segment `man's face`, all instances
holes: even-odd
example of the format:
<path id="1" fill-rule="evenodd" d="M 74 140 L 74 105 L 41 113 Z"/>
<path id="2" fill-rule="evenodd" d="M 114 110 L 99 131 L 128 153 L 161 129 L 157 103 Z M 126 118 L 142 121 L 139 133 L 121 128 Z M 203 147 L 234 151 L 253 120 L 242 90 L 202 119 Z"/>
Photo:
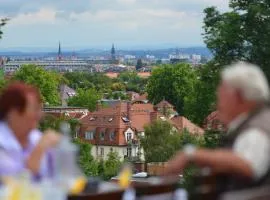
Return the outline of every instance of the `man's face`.
<path id="1" fill-rule="evenodd" d="M 224 82 L 221 82 L 219 85 L 217 92 L 217 107 L 219 115 L 220 120 L 227 125 L 229 123 L 234 119 L 237 108 L 239 105 L 239 101 L 237 91 L 233 89 Z"/>

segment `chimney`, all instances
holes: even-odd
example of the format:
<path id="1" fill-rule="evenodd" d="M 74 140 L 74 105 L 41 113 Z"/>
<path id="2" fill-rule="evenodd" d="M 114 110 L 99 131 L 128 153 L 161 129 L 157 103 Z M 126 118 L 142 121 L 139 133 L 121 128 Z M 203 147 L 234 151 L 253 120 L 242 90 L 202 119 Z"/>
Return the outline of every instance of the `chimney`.
<path id="1" fill-rule="evenodd" d="M 98 100 L 96 104 L 96 111 L 97 111 L 101 110 L 102 106 L 102 104 L 100 100 Z"/>
<path id="2" fill-rule="evenodd" d="M 127 117 L 130 121 L 130 114 L 131 106 L 131 102 L 129 101 L 127 101 Z"/>

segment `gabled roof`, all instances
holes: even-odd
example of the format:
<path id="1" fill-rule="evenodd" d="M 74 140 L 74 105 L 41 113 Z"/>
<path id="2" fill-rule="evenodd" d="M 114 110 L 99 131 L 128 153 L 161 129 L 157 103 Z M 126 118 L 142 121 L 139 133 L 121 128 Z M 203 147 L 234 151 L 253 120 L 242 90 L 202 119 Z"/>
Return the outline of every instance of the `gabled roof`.
<path id="1" fill-rule="evenodd" d="M 174 106 L 167 101 L 166 100 L 162 100 L 162 101 L 154 106 L 157 108 L 165 108 L 163 107 L 170 108 L 174 108 Z"/>
<path id="2" fill-rule="evenodd" d="M 189 120 L 186 118 L 182 116 L 176 116 L 170 119 L 173 123 L 173 125 L 175 125 L 179 131 L 186 129 L 187 130 L 192 134 L 197 134 L 201 135 L 204 134 L 204 130 L 200 127 L 193 123 Z"/>

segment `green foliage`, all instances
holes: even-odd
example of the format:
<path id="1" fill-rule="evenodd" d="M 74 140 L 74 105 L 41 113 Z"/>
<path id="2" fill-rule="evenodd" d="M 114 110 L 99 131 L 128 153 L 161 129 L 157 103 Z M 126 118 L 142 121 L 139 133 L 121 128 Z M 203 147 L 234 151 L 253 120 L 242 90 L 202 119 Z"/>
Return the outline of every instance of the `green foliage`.
<path id="1" fill-rule="evenodd" d="M 136 70 L 138 70 L 142 68 L 143 66 L 143 64 L 142 59 L 138 59 L 137 62 L 136 66 Z"/>
<path id="2" fill-rule="evenodd" d="M 257 64 L 262 67 L 268 78 L 270 77 L 270 70 L 269 66 L 270 62 L 269 58 L 270 56 L 270 38 L 269 34 L 270 28 L 270 5 L 268 0 L 253 1 L 239 0 L 231 0 L 229 5 L 232 10 L 221 14 L 215 7 L 212 7 L 205 9 L 204 28 L 205 32 L 204 35 L 204 39 L 207 46 L 213 53 L 217 62 L 221 65 L 228 64 L 236 60 L 245 60 Z"/>
<path id="3" fill-rule="evenodd" d="M 118 79 L 118 80 L 126 85 L 126 89 L 127 91 L 142 92 L 145 90 L 145 86 L 146 86 L 148 80 L 146 79 L 140 78 L 136 72 L 123 72 L 119 74 Z"/>
<path id="4" fill-rule="evenodd" d="M 44 131 L 48 129 L 58 130 L 60 126 L 60 123 L 65 120 L 63 120 L 61 117 L 60 119 L 52 115 L 48 115 L 44 116 L 39 125 L 39 129 L 42 131 Z"/>
<path id="5" fill-rule="evenodd" d="M 195 82 L 194 87 L 186 97 L 185 95 L 184 102 L 184 116 L 187 116 L 189 120 L 196 124 L 203 125 L 203 123 L 206 117 L 213 111 L 215 102 L 216 100 L 216 92 L 215 92 L 218 84 L 219 78 L 219 69 L 215 64 L 211 62 L 205 65 L 204 65 L 197 69 L 197 74 L 198 80 Z"/>
<path id="6" fill-rule="evenodd" d="M 70 72 L 72 73 L 68 73 L 64 74 L 64 76 L 69 82 L 69 86 L 75 89 L 80 89 L 78 88 L 85 89 L 94 89 L 98 91 L 104 91 L 108 90 L 111 86 L 113 82 L 113 80 L 101 73 L 95 73 L 77 72 Z"/>
<path id="7" fill-rule="evenodd" d="M 94 89 L 88 89 L 86 90 L 80 89 L 77 90 L 77 95 L 73 97 L 68 100 L 68 105 L 71 106 L 75 106 L 88 108 L 90 111 L 94 111 L 96 108 L 96 104 L 99 99 L 100 99 L 101 95 Z"/>
<path id="8" fill-rule="evenodd" d="M 158 120 L 149 125 L 148 124 L 145 128 L 145 136 L 141 138 L 141 144 L 144 150 L 145 154 L 145 158 L 146 162 L 164 162 L 171 158 L 176 152 L 176 151 L 180 149 L 180 135 L 177 131 L 173 131 L 171 124 L 165 121 L 160 121 Z"/>
<path id="9" fill-rule="evenodd" d="M 42 98 L 45 103 L 49 103 L 51 105 L 59 105 L 60 103 L 59 86 L 62 80 L 61 76 L 60 75 L 53 72 L 46 71 L 46 70 L 42 68 L 35 65 L 24 65 L 16 72 L 13 78 L 13 80 L 17 80 L 27 82 L 25 83 L 31 84 L 39 88 L 40 92 L 41 92 Z"/>
<path id="10" fill-rule="evenodd" d="M 113 83 L 111 87 L 112 90 L 115 91 L 125 91 L 126 88 L 124 84 L 119 82 L 115 83 Z"/>
<path id="11" fill-rule="evenodd" d="M 120 160 L 120 158 L 116 151 L 114 153 L 113 151 L 109 153 L 108 156 L 107 161 L 106 159 L 103 163 L 104 172 L 103 177 L 105 180 L 108 180 L 114 176 L 116 176 L 118 173 L 122 164 Z"/>
<path id="12" fill-rule="evenodd" d="M 119 99 L 124 100 L 128 100 L 129 98 L 129 96 L 124 92 L 119 91 L 117 92 L 109 92 L 106 96 L 106 98 L 111 99 L 117 100 Z"/>
<path id="13" fill-rule="evenodd" d="M 6 25 L 6 24 L 9 19 L 7 18 L 3 18 L 5 19 L 0 19 L 0 40 L 2 37 L 3 32 L 2 32 L 1 28 Z"/>
<path id="14" fill-rule="evenodd" d="M 91 150 L 92 146 L 88 143 L 81 141 L 77 139 L 78 140 L 74 140 L 74 142 L 79 148 L 79 153 L 78 162 L 81 168 L 85 174 L 85 175 L 90 176 L 97 176 L 99 175 L 98 166 L 98 162 L 94 160 L 93 156 L 91 154 Z"/>
<path id="15" fill-rule="evenodd" d="M 207 130 L 204 135 L 204 146 L 205 148 L 214 149 L 220 146 L 222 137 L 224 134 L 224 133 L 220 131 L 208 130 Z"/>
<path id="16" fill-rule="evenodd" d="M 180 115 L 183 114 L 184 108 L 184 98 L 188 96 L 189 94 L 193 92 L 194 87 L 197 81 L 197 76 L 196 71 L 192 69 L 190 65 L 186 64 L 178 64 L 176 65 L 164 65 L 153 70 L 151 77 L 149 78 L 146 90 L 147 91 L 149 100 L 155 104 L 159 103 L 164 98 L 176 107 L 176 109 Z"/>
<path id="17" fill-rule="evenodd" d="M 180 138 L 179 144 L 178 142 L 179 148 L 185 147 L 183 146 L 187 144 L 192 144 L 198 147 L 202 146 L 204 143 L 204 138 L 202 136 L 190 134 L 188 131 L 189 130 L 184 129 L 181 133 L 178 133 Z"/>

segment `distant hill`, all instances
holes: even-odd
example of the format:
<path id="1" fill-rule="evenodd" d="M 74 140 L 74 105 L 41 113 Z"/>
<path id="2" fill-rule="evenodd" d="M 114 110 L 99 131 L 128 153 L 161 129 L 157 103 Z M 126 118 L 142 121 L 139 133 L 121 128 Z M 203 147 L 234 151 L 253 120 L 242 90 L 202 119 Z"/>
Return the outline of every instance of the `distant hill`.
<path id="1" fill-rule="evenodd" d="M 169 54 L 177 53 L 186 54 L 199 54 L 206 57 L 210 57 L 212 55 L 210 51 L 205 47 L 190 47 L 186 48 L 181 48 L 153 49 L 149 50 L 145 49 L 131 50 L 126 50 L 116 49 L 116 54 L 119 55 L 134 55 L 137 57 L 142 57 L 146 55 L 153 55 L 157 57 L 157 58 L 161 58 L 168 57 Z M 10 50 L 0 49 L 0 56 L 25 57 L 40 57 L 57 56 L 57 51 L 53 52 L 54 51 L 25 51 L 25 49 L 20 51 L 16 50 L 14 51 Z M 62 55 L 66 56 L 70 56 L 74 54 L 79 57 L 100 56 L 106 56 L 110 55 L 110 50 L 90 49 L 82 49 L 84 50 L 72 51 L 63 51 Z"/>

